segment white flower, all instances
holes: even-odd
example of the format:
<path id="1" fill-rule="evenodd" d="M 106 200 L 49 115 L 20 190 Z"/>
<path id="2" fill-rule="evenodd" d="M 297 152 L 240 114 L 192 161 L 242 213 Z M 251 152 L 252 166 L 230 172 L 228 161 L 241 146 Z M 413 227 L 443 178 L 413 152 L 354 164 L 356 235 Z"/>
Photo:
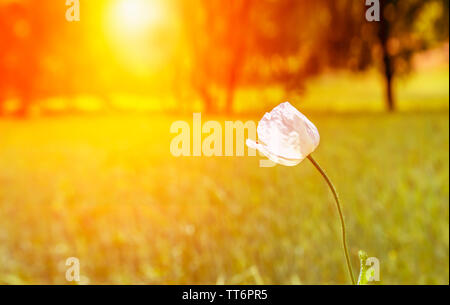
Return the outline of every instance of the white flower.
<path id="1" fill-rule="evenodd" d="M 247 139 L 246 144 L 251 148 L 258 150 L 272 161 L 287 166 L 293 166 L 298 164 L 316 149 L 320 141 L 320 137 L 317 129 L 313 123 L 288 102 L 284 102 L 273 109 L 270 113 L 266 113 L 260 121 L 257 128 L 258 142 Z"/>

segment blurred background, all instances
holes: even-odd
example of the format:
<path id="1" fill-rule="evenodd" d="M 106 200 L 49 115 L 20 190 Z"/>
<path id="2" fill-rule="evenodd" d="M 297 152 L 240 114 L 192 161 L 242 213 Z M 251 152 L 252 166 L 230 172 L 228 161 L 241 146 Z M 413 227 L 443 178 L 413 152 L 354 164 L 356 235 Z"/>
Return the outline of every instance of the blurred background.
<path id="1" fill-rule="evenodd" d="M 265 112 L 287 99 L 310 118 L 321 132 L 321 143 L 315 155 L 337 185 L 345 210 L 353 268 L 358 271 L 358 249 L 363 249 L 380 260 L 382 284 L 449 284 L 449 117 L 449 0 L 381 0 L 381 22 L 368 22 L 365 17 L 367 8 L 364 0 L 248 0 L 236 1 L 202 0 L 80 0 L 80 21 L 66 21 L 66 0 L 0 0 L 0 284 L 65 284 L 66 257 L 80 258 L 82 283 L 108 284 L 335 284 L 348 282 L 340 240 L 340 228 L 331 193 L 308 161 L 294 167 L 259 168 L 259 157 L 174 158 L 170 153 L 170 124 L 177 120 L 192 120 L 192 112 L 202 112 L 202 120 L 259 120 Z"/>

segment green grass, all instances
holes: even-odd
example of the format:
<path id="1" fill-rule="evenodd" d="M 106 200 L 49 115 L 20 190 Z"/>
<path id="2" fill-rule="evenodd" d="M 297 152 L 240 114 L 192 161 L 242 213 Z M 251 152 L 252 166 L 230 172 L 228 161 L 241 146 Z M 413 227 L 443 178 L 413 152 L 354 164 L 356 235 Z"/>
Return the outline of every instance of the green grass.
<path id="1" fill-rule="evenodd" d="M 345 71 L 325 73 L 306 82 L 305 87 L 301 94 L 288 93 L 280 87 L 272 87 L 256 89 L 238 90 L 236 96 L 236 110 L 241 111 L 254 111 L 259 108 L 262 113 L 273 105 L 273 101 L 283 101 L 288 100 L 305 110 L 336 113 L 363 112 L 379 113 L 386 111 L 384 82 L 383 75 L 378 71 L 373 70 L 363 73 L 354 73 Z M 394 95 L 396 102 L 396 108 L 401 111 L 436 111 L 449 110 L 449 72 L 448 64 L 441 67 L 437 67 L 424 71 L 411 73 L 406 75 L 398 75 L 394 80 Z"/>
<path id="2" fill-rule="evenodd" d="M 324 181 L 307 160 L 295 167 L 259 168 L 259 157 L 174 158 L 169 153 L 169 143 L 173 136 L 169 132 L 169 126 L 175 119 L 138 115 L 125 117 L 73 117 L 21 120 L 0 120 L 0 283 L 17 284 L 65 283 L 65 258 L 73 256 L 80 258 L 82 283 L 126 283 L 281 284 L 337 284 L 349 282 L 341 246 L 339 221 L 331 194 Z M 384 115 L 317 115 L 311 117 L 321 133 L 321 143 L 314 155 L 332 178 L 340 194 L 349 233 L 348 239 L 354 270 L 359 270 L 358 249 L 380 259 L 382 284 L 449 284 L 449 119 L 446 113 Z"/>

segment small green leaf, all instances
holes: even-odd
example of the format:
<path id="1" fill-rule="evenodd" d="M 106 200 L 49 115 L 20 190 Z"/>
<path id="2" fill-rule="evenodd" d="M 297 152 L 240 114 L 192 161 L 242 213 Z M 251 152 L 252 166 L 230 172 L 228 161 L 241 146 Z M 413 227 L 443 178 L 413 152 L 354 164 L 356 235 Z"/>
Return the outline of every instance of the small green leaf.
<path id="1" fill-rule="evenodd" d="M 358 253 L 360 260 L 360 272 L 357 285 L 366 285 L 368 284 L 368 280 L 367 273 L 369 269 L 369 268 L 366 264 L 368 257 L 367 253 L 364 251 L 360 250 Z"/>

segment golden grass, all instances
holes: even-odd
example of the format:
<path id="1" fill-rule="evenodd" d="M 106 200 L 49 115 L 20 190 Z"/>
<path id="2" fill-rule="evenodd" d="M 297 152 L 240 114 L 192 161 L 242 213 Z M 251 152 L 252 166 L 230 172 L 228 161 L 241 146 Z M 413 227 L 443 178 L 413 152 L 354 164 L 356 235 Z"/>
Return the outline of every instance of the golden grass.
<path id="1" fill-rule="evenodd" d="M 276 284 L 348 283 L 340 239 L 340 229 L 332 197 L 321 177 L 307 161 L 295 167 L 259 168 L 259 157 L 174 158 L 169 153 L 170 123 L 181 118 L 135 115 L 124 117 L 73 117 L 0 121 L 0 283 L 17 284 L 65 283 L 66 258 L 72 256 L 80 258 L 82 283 L 233 284 L 255 283 Z M 382 284 L 449 284 L 449 149 L 449 114 L 428 114 L 357 115 L 324 115 L 311 117 L 321 132 L 322 142 L 314 156 L 333 179 L 340 194 L 348 227 L 350 251 L 355 270 L 358 270 L 358 250 L 363 249 L 380 260 Z"/>

